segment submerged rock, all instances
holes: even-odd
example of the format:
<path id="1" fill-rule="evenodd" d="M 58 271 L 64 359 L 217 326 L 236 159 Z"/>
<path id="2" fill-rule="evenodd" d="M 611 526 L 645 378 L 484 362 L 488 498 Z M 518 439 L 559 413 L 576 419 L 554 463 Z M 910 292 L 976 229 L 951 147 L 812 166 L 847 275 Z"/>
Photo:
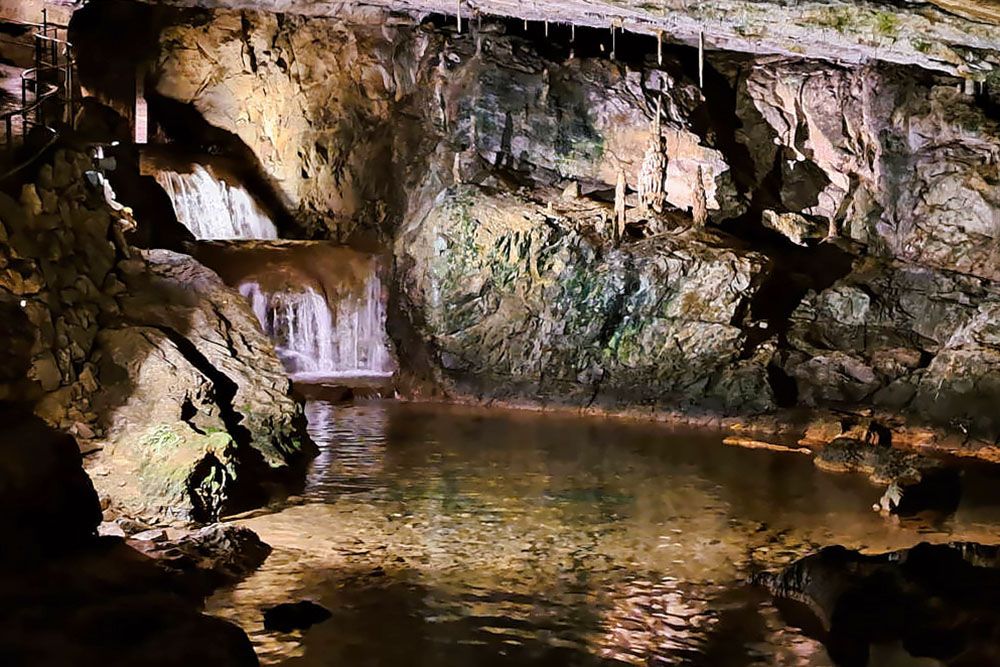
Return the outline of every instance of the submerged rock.
<path id="1" fill-rule="evenodd" d="M 887 445 L 872 444 L 852 438 L 839 437 L 823 447 L 814 458 L 815 464 L 822 469 L 837 472 L 860 472 L 866 474 L 874 483 L 888 485 L 887 490 L 875 506 L 879 511 L 904 515 L 930 509 L 944 511 L 954 511 L 958 506 L 961 493 L 960 474 L 958 470 L 932 458 L 911 452 L 905 452 Z"/>
<path id="2" fill-rule="evenodd" d="M 155 560 L 157 565 L 169 572 L 188 590 L 196 594 L 207 595 L 217 587 L 240 581 L 259 567 L 271 553 L 271 548 L 251 530 L 240 526 L 225 524 L 214 524 L 182 535 L 174 540 L 166 536 L 161 540 L 141 540 L 141 534 L 133 536 L 127 541 L 136 549 Z"/>
<path id="3" fill-rule="evenodd" d="M 968 543 L 922 544 L 906 550 L 869 556 L 835 545 L 796 562 L 782 571 L 757 574 L 753 581 L 769 590 L 775 597 L 805 604 L 821 623 L 825 632 L 822 638 L 835 662 L 846 667 L 868 666 L 872 645 L 899 642 L 911 656 L 937 659 L 948 665 L 1000 665 L 1000 565 L 1000 547 Z"/>
<path id="4" fill-rule="evenodd" d="M 294 603 L 283 603 L 264 610 L 264 627 L 268 630 L 282 632 L 291 632 L 295 630 L 303 630 L 332 617 L 332 613 L 325 608 L 313 602 L 306 600 Z"/>

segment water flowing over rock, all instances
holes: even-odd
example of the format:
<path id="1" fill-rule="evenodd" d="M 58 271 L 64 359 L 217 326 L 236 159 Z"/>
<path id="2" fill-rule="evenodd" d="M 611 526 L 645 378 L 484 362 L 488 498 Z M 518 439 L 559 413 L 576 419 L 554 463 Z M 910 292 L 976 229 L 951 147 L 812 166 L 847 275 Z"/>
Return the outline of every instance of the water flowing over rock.
<path id="1" fill-rule="evenodd" d="M 239 185 L 231 185 L 216 177 L 204 167 L 196 164 L 192 165 L 190 173 L 162 171 L 155 177 L 171 199 L 179 222 L 185 225 L 199 239 L 276 239 L 278 235 L 274 224 L 261 209 L 247 190 Z"/>
<path id="2" fill-rule="evenodd" d="M 167 251 L 140 252 L 126 247 L 117 228 L 125 212 L 115 210 L 82 178 L 91 161 L 80 153 L 60 150 L 38 173 L 37 182 L 26 185 L 20 203 L 0 195 L 2 263 L 9 268 L 0 284 L 0 299 L 17 310 L 11 321 L 14 359 L 4 362 L 5 396 L 36 401 L 35 412 L 52 424 L 89 440 L 88 464 L 100 492 L 139 513 L 179 519 L 209 519 L 226 509 L 264 500 L 262 483 L 282 477 L 309 449 L 301 407 L 290 396 L 290 385 L 268 339 L 261 334 L 254 317 L 239 294 L 190 257 Z"/>
<path id="3" fill-rule="evenodd" d="M 255 282 L 241 284 L 239 290 L 249 301 L 265 332 L 275 341 L 277 351 L 289 372 L 297 379 L 366 375 L 386 375 L 392 373 L 392 361 L 386 348 L 385 322 L 386 318 L 381 282 L 374 271 L 365 282 L 359 294 L 345 294 L 331 304 L 326 296 L 309 287 L 299 291 L 268 292 Z"/>
<path id="4" fill-rule="evenodd" d="M 376 255 L 324 242 L 279 241 L 271 243 L 255 242 L 201 243 L 195 251 L 200 260 L 213 268 L 245 297 L 263 330 L 274 342 L 278 354 L 293 379 L 303 381 L 349 376 L 391 376 L 397 365 L 386 333 L 387 295 L 383 280 L 389 274 L 384 259 Z"/>
<path id="5" fill-rule="evenodd" d="M 126 276 L 130 291 L 122 301 L 130 326 L 108 329 L 99 336 L 100 374 L 111 381 L 94 399 L 113 444 L 101 464 L 124 475 L 130 470 L 138 472 L 123 489 L 107 489 L 108 494 L 129 500 L 157 512 L 205 520 L 261 501 L 260 483 L 271 473 L 286 471 L 309 447 L 300 406 L 288 396 L 289 383 L 268 339 L 261 334 L 245 301 L 214 273 L 187 256 L 160 250 L 144 252 L 145 270 Z"/>

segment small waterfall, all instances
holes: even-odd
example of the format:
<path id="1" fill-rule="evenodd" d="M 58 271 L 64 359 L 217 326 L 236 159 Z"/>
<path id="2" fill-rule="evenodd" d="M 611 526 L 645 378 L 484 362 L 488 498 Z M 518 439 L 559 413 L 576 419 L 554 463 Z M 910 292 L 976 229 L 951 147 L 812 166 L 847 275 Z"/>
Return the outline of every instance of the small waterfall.
<path id="1" fill-rule="evenodd" d="M 198 239 L 211 240 L 240 239 L 276 239 L 278 235 L 275 226 L 248 192 L 240 186 L 231 186 L 213 176 L 204 166 L 194 164 L 190 173 L 179 173 L 171 171 L 159 171 L 155 178 L 170 197 L 177 217 Z"/>
<path id="2" fill-rule="evenodd" d="M 373 269 L 359 293 L 353 292 L 341 296 L 333 309 L 325 296 L 311 287 L 298 290 L 267 291 L 255 282 L 243 282 L 238 289 L 249 301 L 265 332 L 274 340 L 278 354 L 293 378 L 300 380 L 350 376 L 387 376 L 392 374 L 394 362 L 388 351 L 385 330 L 385 307 L 382 300 L 381 280 Z"/>

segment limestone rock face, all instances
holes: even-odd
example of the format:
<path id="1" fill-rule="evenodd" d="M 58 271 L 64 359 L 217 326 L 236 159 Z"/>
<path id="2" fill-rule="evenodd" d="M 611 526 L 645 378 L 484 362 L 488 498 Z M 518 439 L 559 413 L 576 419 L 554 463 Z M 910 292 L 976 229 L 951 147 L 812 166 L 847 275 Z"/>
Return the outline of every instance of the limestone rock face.
<path id="1" fill-rule="evenodd" d="M 402 301 L 419 336 L 428 343 L 446 385 L 485 396 L 513 399 L 534 394 L 551 403 L 577 405 L 676 407 L 692 405 L 733 412 L 763 410 L 773 406 L 764 366 L 756 359 L 741 360 L 744 333 L 734 322 L 742 305 L 754 292 L 753 280 L 765 262 L 762 256 L 717 248 L 691 234 L 611 251 L 594 240 L 594 211 L 578 206 L 548 214 L 533 202 L 472 187 L 447 190 L 424 219 L 414 221 L 401 235 L 396 247 Z"/>
<path id="2" fill-rule="evenodd" d="M 294 214 L 291 234 L 344 239 L 363 233 L 395 247 L 400 360 L 452 393 L 584 405 L 703 407 L 737 414 L 782 406 L 874 412 L 951 430 L 968 444 L 1000 436 L 992 408 L 998 369 L 991 328 L 998 278 L 995 259 L 1000 223 L 1000 138 L 992 90 L 995 30 L 925 6 L 748 2 L 672 8 L 646 28 L 709 11 L 712 21 L 698 20 L 711 46 L 778 55 L 766 57 L 708 51 L 705 86 L 694 85 L 691 54 L 667 51 L 658 65 L 654 41 L 618 36 L 619 58 L 609 58 L 610 33 L 580 32 L 575 47 L 553 22 L 548 40 L 511 22 L 472 21 L 461 34 L 440 21 L 346 6 L 336 19 L 325 3 L 222 3 L 242 8 L 197 12 L 163 30 L 154 76 L 158 93 L 196 108 L 208 123 L 234 135 L 260 163 Z M 662 213 L 650 213 L 638 196 L 660 181 L 641 172 L 643 165 L 666 165 Z M 501 13 L 541 18 L 569 3 L 509 4 Z M 709 217 L 705 234 L 690 230 L 701 171 Z M 722 34 L 738 7 L 745 11 L 740 47 Z M 604 16 L 623 11 L 627 22 L 650 9 L 619 4 L 590 10 Z M 652 134 L 656 105 L 662 108 L 663 155 Z M 39 370 L 51 383 L 58 360 L 39 359 Z M 987 93 L 968 94 L 970 79 L 987 83 Z M 303 13 L 278 17 L 258 10 L 278 7 Z M 800 39 L 795 49 L 774 46 L 794 34 Z"/>
<path id="3" fill-rule="evenodd" d="M 118 215 L 98 190 L 87 186 L 81 174 L 91 166 L 85 155 L 58 150 L 51 165 L 41 166 L 35 182 L 24 185 L 19 202 L 0 194 L 0 302 L 12 343 L 0 360 L 2 398 L 35 403 L 35 411 L 47 421 L 88 441 L 87 450 L 106 450 L 89 458 L 100 491 L 139 511 L 179 519 L 211 519 L 225 510 L 262 500 L 261 483 L 278 477 L 310 450 L 301 407 L 289 396 L 290 386 L 273 349 L 245 302 L 213 273 L 189 257 L 164 251 L 139 252 L 125 247 L 115 229 Z"/>
<path id="4" fill-rule="evenodd" d="M 792 315 L 788 340 L 794 351 L 785 358 L 784 367 L 798 382 L 801 399 L 808 405 L 867 403 L 895 410 L 912 411 L 934 424 L 953 428 L 982 437 L 994 437 L 1000 428 L 992 410 L 985 408 L 996 400 L 998 364 L 992 323 L 1000 303 L 1000 288 L 994 283 L 965 275 L 943 272 L 912 264 L 872 260 L 859 265 L 852 274 L 821 293 L 809 293 Z"/>
<path id="5" fill-rule="evenodd" d="M 591 191 L 614 188 L 620 170 L 633 190 L 637 186 L 644 153 L 653 140 L 653 122 L 659 96 L 667 162 L 666 203 L 684 211 L 693 205 L 698 168 L 702 173 L 710 213 L 737 216 L 747 204 L 735 185 L 730 166 L 703 119 L 705 99 L 674 57 L 658 68 L 638 69 L 603 58 L 546 59 L 531 42 L 493 30 L 473 38 L 387 19 L 382 24 L 348 23 L 332 19 L 277 18 L 269 13 L 217 11 L 199 25 L 177 24 L 164 29 L 156 75 L 157 93 L 194 106 L 208 123 L 233 134 L 252 151 L 303 229 L 289 231 L 344 239 L 360 226 L 384 236 L 430 184 L 451 185 L 456 157 L 468 180 L 477 181 L 489 169 L 506 169 L 535 184 L 550 185 L 574 178 Z"/>
<path id="6" fill-rule="evenodd" d="M 998 61 L 995 27 L 1000 21 L 1000 11 L 995 0 L 938 0 L 920 4 L 863 3 L 846 0 L 807 1 L 790 4 L 776 0 L 721 0 L 705 5 L 673 1 L 657 4 L 636 0 L 626 0 L 597 4 L 584 0 L 540 0 L 528 3 L 517 0 L 482 0 L 474 8 L 485 14 L 607 29 L 611 25 L 652 36 L 661 31 L 670 41 L 693 45 L 703 33 L 710 48 L 761 54 L 777 54 L 853 63 L 882 60 L 982 78 L 995 71 Z M 239 8 L 315 16 L 341 16 L 347 13 L 371 17 L 373 7 L 419 14 L 435 13 L 454 15 L 456 5 L 448 0 L 372 0 L 360 8 L 337 0 L 149 0 L 162 5 Z"/>
<path id="7" fill-rule="evenodd" d="M 1000 233 L 1000 127 L 955 82 L 915 77 L 912 72 L 883 67 L 836 68 L 826 64 L 797 60 L 753 66 L 746 77 L 746 92 L 771 130 L 779 155 L 782 180 L 781 201 L 790 210 L 833 224 L 840 234 L 869 245 L 872 251 L 915 263 L 997 280 L 995 241 Z M 755 149 L 769 155 L 774 149 L 765 145 Z"/>

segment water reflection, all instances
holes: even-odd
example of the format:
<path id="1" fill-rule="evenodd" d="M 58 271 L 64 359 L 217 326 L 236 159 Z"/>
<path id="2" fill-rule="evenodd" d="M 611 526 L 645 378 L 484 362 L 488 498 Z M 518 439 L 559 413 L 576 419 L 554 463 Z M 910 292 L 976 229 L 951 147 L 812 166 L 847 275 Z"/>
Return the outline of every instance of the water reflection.
<path id="1" fill-rule="evenodd" d="M 823 647 L 784 624 L 766 598 L 742 584 L 752 569 L 785 563 L 825 544 L 836 543 L 875 551 L 908 546 L 922 539 L 988 539 L 1000 523 L 997 507 L 978 502 L 975 486 L 956 515 L 935 525 L 921 521 L 887 522 L 869 509 L 879 491 L 859 477 L 822 474 L 806 457 L 726 447 L 713 434 L 673 432 L 654 425 L 424 405 L 374 403 L 344 408 L 314 401 L 308 409 L 312 434 L 323 450 L 310 473 L 306 504 L 244 522 L 276 548 L 261 572 L 210 600 L 209 611 L 236 620 L 252 635 L 264 664 L 315 665 L 572 665 L 577 664 L 772 665 L 830 665 Z M 306 597 L 332 609 L 334 618 L 301 636 L 265 633 L 259 610 L 265 605 Z"/>

